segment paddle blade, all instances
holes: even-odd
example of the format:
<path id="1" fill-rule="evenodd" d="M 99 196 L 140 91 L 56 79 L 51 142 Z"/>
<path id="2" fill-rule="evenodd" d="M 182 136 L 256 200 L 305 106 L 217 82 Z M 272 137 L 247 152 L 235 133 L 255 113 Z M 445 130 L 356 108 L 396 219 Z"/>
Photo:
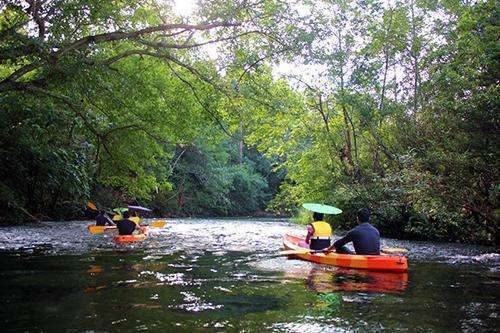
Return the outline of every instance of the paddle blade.
<path id="1" fill-rule="evenodd" d="M 90 233 L 95 234 L 99 234 L 104 232 L 108 230 L 112 230 L 116 229 L 116 226 L 100 226 L 90 225 L 87 227 Z"/>
<path id="2" fill-rule="evenodd" d="M 158 221 L 153 221 L 150 225 L 150 227 L 159 228 L 163 228 L 166 224 L 167 223 L 163 220 L 156 220 Z"/>
<path id="3" fill-rule="evenodd" d="M 89 202 L 91 201 L 87 202 L 87 207 L 92 210 L 96 211 L 98 210 L 96 206 L 91 202 Z"/>
<path id="4" fill-rule="evenodd" d="M 88 229 L 90 233 L 95 234 L 99 234 L 104 232 L 105 228 L 105 226 L 88 226 Z"/>
<path id="5" fill-rule="evenodd" d="M 389 254 L 398 253 L 407 253 L 408 251 L 408 250 L 404 248 L 399 248 L 395 247 L 393 248 L 385 248 L 381 249 L 381 252 Z"/>

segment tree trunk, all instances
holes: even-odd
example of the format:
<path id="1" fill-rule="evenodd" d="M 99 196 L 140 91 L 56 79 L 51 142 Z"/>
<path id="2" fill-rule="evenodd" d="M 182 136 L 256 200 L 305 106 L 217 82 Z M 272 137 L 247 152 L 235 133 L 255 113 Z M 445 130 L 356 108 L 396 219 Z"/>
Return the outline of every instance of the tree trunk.
<path id="1" fill-rule="evenodd" d="M 243 135 L 243 126 L 241 122 L 240 123 L 239 133 L 238 144 L 238 163 L 239 165 L 243 165 L 243 150 L 244 146 Z"/>
<path id="2" fill-rule="evenodd" d="M 412 37 L 411 46 L 411 50 L 410 54 L 412 59 L 413 73 L 413 117 L 416 117 L 418 107 L 419 99 L 419 63 L 417 47 L 416 43 L 417 41 L 416 25 L 415 18 L 415 2 L 412 0 L 410 4 L 411 22 L 411 39 Z"/>

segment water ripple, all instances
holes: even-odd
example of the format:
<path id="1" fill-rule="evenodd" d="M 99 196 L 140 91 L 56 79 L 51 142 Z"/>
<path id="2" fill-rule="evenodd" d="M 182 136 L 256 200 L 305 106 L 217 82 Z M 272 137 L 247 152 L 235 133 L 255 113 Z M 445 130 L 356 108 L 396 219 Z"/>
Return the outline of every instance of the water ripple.
<path id="1" fill-rule="evenodd" d="M 189 261 L 194 264 L 199 260 L 199 256 L 210 253 L 221 258 L 220 265 L 235 265 L 255 261 L 263 261 L 260 265 L 279 266 L 285 262 L 282 257 L 271 261 L 269 255 L 278 251 L 282 246 L 282 236 L 286 234 L 305 235 L 305 228 L 281 219 L 256 219 L 252 220 L 224 219 L 177 219 L 167 221 L 167 226 L 162 229 L 151 228 L 149 237 L 146 241 L 126 246 L 119 246 L 112 241 L 112 232 L 92 236 L 85 227 L 92 221 L 49 222 L 20 226 L 0 227 L 0 250 L 11 251 L 33 254 L 80 254 L 92 251 L 104 251 L 120 249 L 140 249 L 146 253 L 143 260 L 152 260 L 181 253 L 190 257 Z M 478 264 L 488 267 L 493 271 L 498 271 L 500 266 L 500 255 L 491 248 L 456 244 L 409 241 L 382 238 L 382 247 L 403 247 L 409 250 L 407 255 L 410 261 L 434 261 L 452 264 Z M 233 262 L 227 262 L 225 258 L 229 252 L 247 253 L 247 256 L 243 256 Z M 182 265 L 187 264 L 181 257 Z"/>

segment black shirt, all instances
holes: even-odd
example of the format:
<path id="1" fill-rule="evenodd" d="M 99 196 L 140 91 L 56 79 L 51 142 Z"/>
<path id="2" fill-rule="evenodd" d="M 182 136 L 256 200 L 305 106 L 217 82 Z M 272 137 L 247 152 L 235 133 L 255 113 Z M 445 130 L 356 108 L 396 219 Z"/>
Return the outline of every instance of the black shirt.
<path id="1" fill-rule="evenodd" d="M 359 225 L 353 229 L 348 232 L 344 237 L 338 240 L 334 244 L 335 248 L 337 249 L 352 241 L 356 252 L 356 254 L 369 255 L 380 255 L 380 235 L 378 230 L 369 223 L 366 222 Z"/>
<path id="2" fill-rule="evenodd" d="M 120 235 L 132 235 L 132 234 L 136 227 L 136 225 L 134 222 L 127 219 L 123 219 L 123 220 L 118 221 L 116 225 L 117 225 L 118 231 Z"/>

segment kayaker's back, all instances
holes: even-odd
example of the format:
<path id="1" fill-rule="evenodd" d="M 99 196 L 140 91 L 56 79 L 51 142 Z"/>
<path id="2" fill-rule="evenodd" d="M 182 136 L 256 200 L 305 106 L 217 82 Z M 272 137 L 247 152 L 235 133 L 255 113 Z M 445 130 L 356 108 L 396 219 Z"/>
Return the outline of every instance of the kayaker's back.
<path id="1" fill-rule="evenodd" d="M 119 235 L 132 235 L 132 234 L 136 227 L 136 224 L 128 219 L 126 218 L 117 222 L 116 225 L 118 229 Z"/>
<path id="2" fill-rule="evenodd" d="M 356 254 L 369 255 L 380 255 L 380 235 L 378 230 L 373 226 L 369 223 L 362 223 L 352 230 L 351 231 L 352 235 L 351 235 L 354 248 L 355 248 Z"/>

